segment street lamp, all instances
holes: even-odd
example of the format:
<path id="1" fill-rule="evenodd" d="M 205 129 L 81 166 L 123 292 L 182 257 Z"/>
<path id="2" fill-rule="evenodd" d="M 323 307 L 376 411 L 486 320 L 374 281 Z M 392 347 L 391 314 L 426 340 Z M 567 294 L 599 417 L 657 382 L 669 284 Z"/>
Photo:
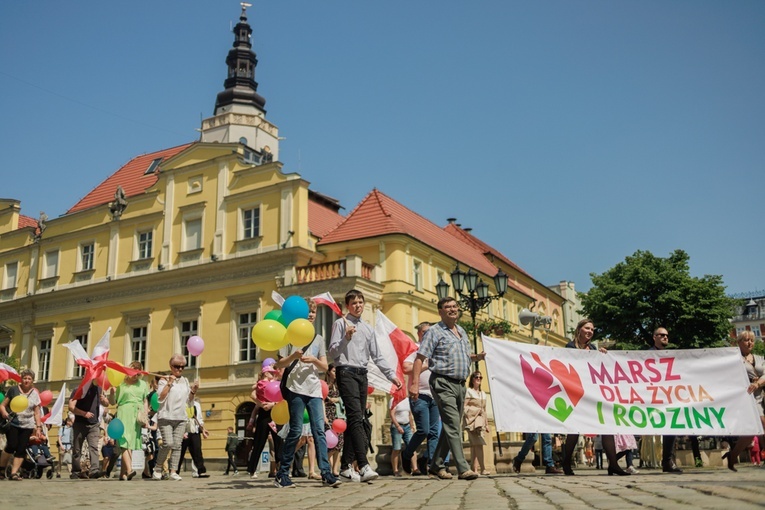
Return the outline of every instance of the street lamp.
<path id="1" fill-rule="evenodd" d="M 450 275 L 453 285 L 458 295 L 458 304 L 461 310 L 469 312 L 472 321 L 473 333 L 474 353 L 477 354 L 477 339 L 476 316 L 479 311 L 488 306 L 491 301 L 501 298 L 507 292 L 508 277 L 500 268 L 493 279 L 498 294 L 494 295 L 489 295 L 489 287 L 471 267 L 467 272 L 462 271 L 458 263 Z M 449 285 L 441 279 L 435 287 L 439 300 L 449 296 Z M 478 361 L 475 361 L 475 370 L 478 371 Z"/>

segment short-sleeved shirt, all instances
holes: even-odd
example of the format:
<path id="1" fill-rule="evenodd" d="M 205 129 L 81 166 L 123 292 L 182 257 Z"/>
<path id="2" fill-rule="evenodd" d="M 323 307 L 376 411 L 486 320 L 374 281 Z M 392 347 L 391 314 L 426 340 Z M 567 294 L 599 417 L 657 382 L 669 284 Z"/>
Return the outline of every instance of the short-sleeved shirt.
<path id="1" fill-rule="evenodd" d="M 430 389 L 429 380 L 431 373 L 429 368 L 422 370 L 420 374 L 419 383 L 419 396 L 426 395 L 432 397 L 432 394 Z M 408 356 L 404 361 L 413 364 L 416 358 L 417 352 L 415 351 Z"/>
<path id="2" fill-rule="evenodd" d="M 92 383 L 91 385 L 81 398 L 76 401 L 75 407 L 83 411 L 92 413 L 92 418 L 86 418 L 85 416 L 75 415 L 75 423 L 86 423 L 91 425 L 99 423 L 99 412 L 101 388 Z M 70 399 L 73 399 L 77 389 L 75 389 L 71 394 Z"/>
<path id="3" fill-rule="evenodd" d="M 394 414 L 396 421 L 399 425 L 405 425 L 410 423 L 410 412 L 411 410 L 409 400 L 408 398 L 405 398 L 396 405 L 395 409 Z M 389 408 L 392 407 L 393 399 L 391 399 L 389 404 Z"/>
<path id="4" fill-rule="evenodd" d="M 160 407 L 158 413 L 160 420 L 165 420 L 180 421 L 187 420 L 186 408 L 190 395 L 190 385 L 187 378 L 181 376 L 175 380 L 174 384 L 170 388 L 164 400 L 160 400 Z M 157 393 L 161 395 L 164 387 L 168 385 L 167 379 L 163 378 L 158 382 Z"/>
<path id="5" fill-rule="evenodd" d="M 313 363 L 304 363 L 298 360 L 293 368 L 290 372 L 287 379 L 287 386 L 291 392 L 298 394 L 311 397 L 322 398 L 321 383 L 319 376 L 319 371 Z M 311 355 L 317 358 L 326 357 L 326 347 L 324 339 L 321 335 L 316 335 L 312 342 L 307 346 L 302 348 L 305 355 Z M 289 356 L 299 348 L 289 344 L 283 348 L 279 352 L 280 357 L 284 358 Z"/>
<path id="6" fill-rule="evenodd" d="M 433 373 L 458 380 L 466 380 L 470 373 L 470 343 L 466 332 L 461 326 L 456 325 L 459 337 L 452 332 L 442 320 L 428 329 L 422 340 L 418 353 L 428 359 L 430 369 Z"/>
<path id="7" fill-rule="evenodd" d="M 40 405 L 39 393 L 34 388 L 27 394 L 22 392 L 17 384 L 16 386 L 11 387 L 8 391 L 6 396 L 10 401 L 17 396 L 24 394 L 28 400 L 28 406 L 24 411 L 17 413 L 15 418 L 11 422 L 12 425 L 23 429 L 35 429 L 36 425 L 34 415 L 34 408 Z"/>

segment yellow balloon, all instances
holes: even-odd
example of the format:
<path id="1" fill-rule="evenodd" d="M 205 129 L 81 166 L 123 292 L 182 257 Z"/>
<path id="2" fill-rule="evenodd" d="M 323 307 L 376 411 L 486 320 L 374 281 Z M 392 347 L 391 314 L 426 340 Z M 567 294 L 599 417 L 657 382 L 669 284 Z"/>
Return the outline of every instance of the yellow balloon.
<path id="1" fill-rule="evenodd" d="M 282 425 L 288 423 L 289 419 L 289 410 L 287 400 L 283 400 L 276 404 L 271 410 L 271 417 L 275 424 Z"/>
<path id="2" fill-rule="evenodd" d="M 108 381 L 113 387 L 117 387 L 125 380 L 126 374 L 117 370 L 107 367 L 106 372 Z"/>
<path id="3" fill-rule="evenodd" d="M 20 413 L 27 410 L 29 404 L 27 396 L 22 395 L 18 395 L 11 400 L 10 405 L 12 411 L 16 413 Z"/>
<path id="4" fill-rule="evenodd" d="M 301 319 L 299 318 L 292 321 L 287 328 L 287 340 L 294 346 L 300 348 L 304 347 L 310 344 L 315 337 L 315 329 L 312 323 L 306 319 Z"/>
<path id="5" fill-rule="evenodd" d="M 252 329 L 252 341 L 260 348 L 267 351 L 276 351 L 283 347 L 288 343 L 285 337 L 287 329 L 283 325 L 274 319 L 264 319 L 255 325 Z"/>

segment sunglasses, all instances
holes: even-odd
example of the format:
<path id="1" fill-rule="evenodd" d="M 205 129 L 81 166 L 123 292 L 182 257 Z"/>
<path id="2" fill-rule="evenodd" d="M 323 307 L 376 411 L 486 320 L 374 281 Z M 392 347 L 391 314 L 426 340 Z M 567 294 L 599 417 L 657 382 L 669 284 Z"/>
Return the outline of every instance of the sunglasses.
<path id="1" fill-rule="evenodd" d="M 171 367 L 179 370 L 183 370 L 185 367 L 185 365 L 171 365 Z"/>

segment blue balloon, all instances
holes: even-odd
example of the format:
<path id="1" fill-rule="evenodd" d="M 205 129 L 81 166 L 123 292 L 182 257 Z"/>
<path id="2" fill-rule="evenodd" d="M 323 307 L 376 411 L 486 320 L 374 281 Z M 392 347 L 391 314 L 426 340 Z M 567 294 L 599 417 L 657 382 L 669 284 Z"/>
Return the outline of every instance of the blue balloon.
<path id="1" fill-rule="evenodd" d="M 282 315 L 283 323 L 289 324 L 294 320 L 299 318 L 304 319 L 308 319 L 309 310 L 308 305 L 304 298 L 297 296 L 291 296 L 287 298 L 282 306 Z"/>
<path id="2" fill-rule="evenodd" d="M 114 440 L 118 440 L 123 437 L 125 428 L 121 420 L 117 418 L 112 419 L 107 428 L 107 435 Z"/>

